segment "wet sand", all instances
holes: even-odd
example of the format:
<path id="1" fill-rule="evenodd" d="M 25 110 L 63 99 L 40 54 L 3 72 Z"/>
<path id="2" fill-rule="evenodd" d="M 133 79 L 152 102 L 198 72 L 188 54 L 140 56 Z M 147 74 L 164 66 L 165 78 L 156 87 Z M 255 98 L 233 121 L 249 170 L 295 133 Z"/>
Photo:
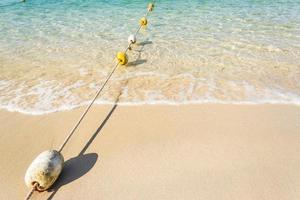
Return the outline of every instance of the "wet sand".
<path id="1" fill-rule="evenodd" d="M 223 105 L 203 104 L 202 105 L 170 106 L 95 106 L 62 152 L 66 161 L 64 170 L 59 179 L 49 191 L 42 193 L 35 193 L 32 199 L 140 199 L 193 199 L 220 200 L 247 199 L 300 200 L 300 107 L 289 105 Z M 23 199 L 29 190 L 24 184 L 24 173 L 31 162 L 41 151 L 58 148 L 80 115 L 81 109 L 38 116 L 32 116 L 0 110 L 0 120 L 1 124 L 0 139 L 0 199 Z"/>

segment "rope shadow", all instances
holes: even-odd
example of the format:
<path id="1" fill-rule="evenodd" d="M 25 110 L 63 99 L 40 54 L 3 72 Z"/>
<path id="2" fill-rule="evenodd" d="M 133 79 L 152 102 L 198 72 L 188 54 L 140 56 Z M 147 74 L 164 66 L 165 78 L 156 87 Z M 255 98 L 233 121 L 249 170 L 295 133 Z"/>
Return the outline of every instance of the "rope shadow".
<path id="1" fill-rule="evenodd" d="M 112 108 L 106 117 L 102 122 L 95 132 L 91 137 L 77 156 L 70 159 L 65 162 L 63 170 L 57 181 L 56 181 L 52 187 L 53 188 L 48 191 L 53 193 L 48 197 L 48 200 L 52 200 L 55 195 L 61 187 L 70 183 L 80 178 L 91 170 L 97 161 L 98 157 L 98 154 L 94 153 L 85 154 L 86 151 L 101 131 L 116 109 L 118 105 L 117 106 L 118 98 L 117 100 Z M 118 99 L 121 96 L 119 95 Z"/>

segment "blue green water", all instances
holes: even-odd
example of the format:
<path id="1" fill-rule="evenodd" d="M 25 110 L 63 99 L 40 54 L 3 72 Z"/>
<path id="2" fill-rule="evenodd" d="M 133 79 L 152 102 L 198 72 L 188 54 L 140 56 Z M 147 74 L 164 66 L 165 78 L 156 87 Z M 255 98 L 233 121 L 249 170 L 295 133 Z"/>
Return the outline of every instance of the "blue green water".
<path id="1" fill-rule="evenodd" d="M 300 104 L 300 0 L 283 1 L 275 0 L 256 1 L 228 0 L 216 0 L 206 1 L 188 0 L 184 1 L 158 0 L 154 11 L 149 17 L 149 26 L 138 35 L 138 43 L 129 54 L 129 65 L 118 70 L 103 95 L 99 98 L 98 103 L 111 103 L 121 91 L 120 102 L 126 104 L 156 103 L 178 104 L 201 103 L 287 103 Z M 148 1 L 140 0 L 125 1 L 83 0 L 27 0 L 26 4 L 12 0 L 0 0 L 0 108 L 34 114 L 40 114 L 74 108 L 87 103 L 115 63 L 115 53 L 126 48 L 128 35 L 134 33 L 138 26 L 138 21 L 146 11 Z"/>

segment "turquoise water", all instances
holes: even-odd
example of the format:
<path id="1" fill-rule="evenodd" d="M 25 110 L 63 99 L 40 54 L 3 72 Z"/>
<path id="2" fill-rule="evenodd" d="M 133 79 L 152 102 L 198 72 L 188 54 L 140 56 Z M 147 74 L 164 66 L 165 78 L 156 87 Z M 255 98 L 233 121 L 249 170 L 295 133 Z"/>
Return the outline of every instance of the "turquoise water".
<path id="1" fill-rule="evenodd" d="M 180 1 L 158 1 L 154 11 L 149 17 L 149 26 L 138 35 L 138 42 L 128 54 L 130 61 L 127 67 L 120 67 L 105 91 L 97 103 L 112 103 L 121 92 L 120 103 L 127 104 L 151 104 L 228 103 L 287 103 L 300 104 L 300 0 L 280 1 L 244 1 L 240 0 L 200 1 L 192 0 Z M 32 114 L 40 114 L 75 108 L 88 102 L 114 65 L 116 52 L 126 49 L 128 35 L 134 33 L 138 26 L 138 20 L 146 11 L 148 1 L 137 0 L 133 1 L 75 0 L 27 0 L 26 4 L 11 0 L 0 0 L 0 108 Z"/>

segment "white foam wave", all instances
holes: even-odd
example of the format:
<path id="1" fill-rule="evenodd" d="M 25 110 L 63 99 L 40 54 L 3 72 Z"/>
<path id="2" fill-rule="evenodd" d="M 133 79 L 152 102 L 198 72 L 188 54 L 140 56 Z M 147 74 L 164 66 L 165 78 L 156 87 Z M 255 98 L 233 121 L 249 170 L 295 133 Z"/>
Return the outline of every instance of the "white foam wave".
<path id="1" fill-rule="evenodd" d="M 175 98 L 168 96 L 159 90 L 149 88 L 147 89 L 131 89 L 129 85 L 121 87 L 122 92 L 120 98 L 119 105 L 133 106 L 140 105 L 178 105 L 201 104 L 235 104 L 239 105 L 268 104 L 285 104 L 300 105 L 300 95 L 278 86 L 268 87 L 258 89 L 246 81 L 228 81 L 229 88 L 233 91 L 226 91 L 229 94 L 219 97 L 220 89 L 213 78 L 205 80 L 209 89 L 204 93 L 199 94 L 194 90 L 198 84 L 203 85 L 199 80 L 188 74 L 183 74 L 174 78 L 185 78 L 190 81 L 185 87 L 181 86 L 178 90 Z M 33 115 L 40 115 L 63 111 L 71 110 L 89 104 L 90 101 L 82 99 L 91 99 L 82 97 L 72 91 L 83 87 L 91 89 L 91 97 L 98 87 L 97 84 L 87 83 L 81 80 L 66 86 L 55 81 L 50 81 L 40 80 L 38 84 L 28 89 L 25 84 L 19 84 L 15 87 L 16 83 L 13 81 L 0 80 L 0 109 L 4 109 L 13 112 L 18 112 Z M 113 93 L 98 99 L 95 103 L 99 105 L 110 105 L 114 103 Z M 243 99 L 238 95 L 241 90 L 244 94 Z M 225 92 L 221 90 L 221 95 Z M 148 76 L 149 74 L 143 74 Z M 120 80 L 126 80 L 123 78 Z M 135 92 L 132 94 L 132 90 Z"/>
<path id="2" fill-rule="evenodd" d="M 288 105 L 295 105 L 300 106 L 300 98 L 293 100 L 282 100 L 266 99 L 262 99 L 254 101 L 234 101 L 213 99 L 191 100 L 183 101 L 159 100 L 135 101 L 128 102 L 124 101 L 118 102 L 117 103 L 118 105 L 127 106 L 154 105 L 166 105 L 175 106 L 186 105 L 209 104 L 221 104 L 244 105 L 258 105 L 265 104 Z M 76 105 L 65 105 L 55 108 L 39 110 L 38 108 L 24 108 L 20 106 L 14 104 L 0 105 L 0 109 L 4 109 L 11 112 L 17 112 L 30 115 L 43 115 L 52 113 L 56 112 L 69 111 L 80 107 L 87 106 L 91 101 L 86 101 Z M 112 105 L 116 103 L 116 102 L 100 100 L 95 102 L 96 105 Z"/>
<path id="3" fill-rule="evenodd" d="M 158 100 L 156 101 L 151 101 L 129 102 L 119 102 L 116 104 L 123 106 L 130 106 L 153 105 L 161 105 L 176 106 L 185 105 L 216 104 L 220 104 L 243 105 L 262 105 L 266 104 L 275 105 L 293 105 L 300 106 L 300 101 L 289 101 L 267 100 L 260 100 L 255 102 L 251 101 L 234 101 L 212 100 L 203 100 L 195 101 L 197 100 L 190 101 L 178 102 L 174 101 Z M 81 107 L 85 106 L 89 104 L 89 102 L 83 102 L 83 103 L 76 105 L 65 105 L 55 109 L 51 109 L 42 111 L 34 109 L 26 109 L 19 107 L 14 106 L 16 105 L 8 105 L 4 106 L 0 105 L 0 109 L 3 109 L 12 112 L 18 112 L 23 114 L 32 115 L 42 115 L 49 114 L 57 112 L 68 111 Z M 115 104 L 115 102 L 103 101 L 98 101 L 94 103 L 97 105 L 111 105 Z"/>

